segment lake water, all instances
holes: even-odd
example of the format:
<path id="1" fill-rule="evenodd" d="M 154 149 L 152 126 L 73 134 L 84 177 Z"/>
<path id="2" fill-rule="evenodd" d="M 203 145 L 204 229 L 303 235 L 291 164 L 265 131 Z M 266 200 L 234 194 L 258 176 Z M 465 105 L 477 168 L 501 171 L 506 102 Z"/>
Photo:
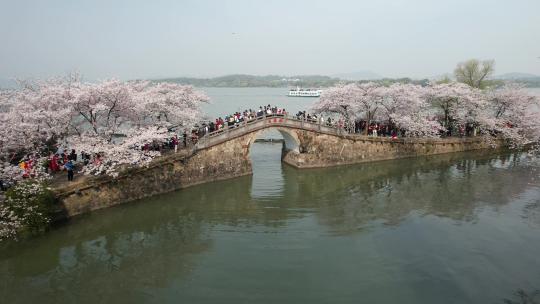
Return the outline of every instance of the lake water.
<path id="1" fill-rule="evenodd" d="M 203 106 L 203 112 L 213 118 L 233 113 L 237 111 L 241 112 L 247 109 L 255 110 L 262 106 L 268 105 L 277 106 L 284 109 L 291 114 L 295 114 L 299 111 L 308 110 L 311 105 L 320 98 L 300 97 L 289 97 L 285 95 L 289 92 L 287 88 L 201 88 L 210 98 L 210 103 Z"/>
<path id="2" fill-rule="evenodd" d="M 536 96 L 540 96 L 540 88 L 527 88 L 526 90 L 531 94 Z"/>
<path id="3" fill-rule="evenodd" d="M 519 304 L 519 289 L 530 295 L 540 288 L 540 164 L 522 154 L 489 154 L 482 152 L 452 154 L 322 169 L 298 170 L 280 163 L 281 145 L 256 142 L 251 148 L 254 175 L 202 185 L 77 217 L 40 237 L 0 245 L 0 303 L 11 303 L 504 303 L 505 298 Z M 236 110 L 255 105 L 271 103 L 297 110 L 310 104 L 313 99 L 283 97 L 283 89 L 209 89 L 208 93 L 215 101 L 207 110 L 213 115 L 222 115 L 239 100 Z"/>

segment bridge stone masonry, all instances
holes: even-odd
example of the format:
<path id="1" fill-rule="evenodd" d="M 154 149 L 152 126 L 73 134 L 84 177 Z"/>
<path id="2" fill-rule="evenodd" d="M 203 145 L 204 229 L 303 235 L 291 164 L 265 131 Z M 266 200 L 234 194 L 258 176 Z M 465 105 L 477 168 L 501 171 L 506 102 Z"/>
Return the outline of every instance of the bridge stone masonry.
<path id="1" fill-rule="evenodd" d="M 59 200 L 58 219 L 64 218 L 162 193 L 168 192 L 203 183 L 232 178 L 252 174 L 252 166 L 249 153 L 251 145 L 262 133 L 269 129 L 275 129 L 283 135 L 282 161 L 297 168 L 315 168 L 392 159 L 493 148 L 493 143 L 488 143 L 479 138 L 418 139 L 406 138 L 395 139 L 349 134 L 342 129 L 283 115 L 271 115 L 261 117 L 232 128 L 226 128 L 208 134 L 200 139 L 194 147 L 165 155 L 156 159 L 147 167 L 125 169 L 116 179 L 108 176 L 87 177 L 71 184 L 64 184 L 54 188 Z"/>
<path id="2" fill-rule="evenodd" d="M 490 148 L 494 148 L 494 144 L 485 142 L 481 137 L 469 138 L 404 138 L 394 139 L 383 137 L 373 137 L 348 133 L 342 129 L 332 127 L 312 121 L 299 120 L 294 117 L 279 115 L 273 115 L 250 122 L 239 127 L 211 133 L 198 144 L 199 149 L 222 145 L 242 145 L 245 151 L 246 158 L 249 154 L 249 147 L 261 133 L 270 128 L 279 130 L 284 139 L 284 144 L 282 156 L 283 162 L 298 168 L 310 168 L 334 166 L 374 161 L 466 151 Z"/>

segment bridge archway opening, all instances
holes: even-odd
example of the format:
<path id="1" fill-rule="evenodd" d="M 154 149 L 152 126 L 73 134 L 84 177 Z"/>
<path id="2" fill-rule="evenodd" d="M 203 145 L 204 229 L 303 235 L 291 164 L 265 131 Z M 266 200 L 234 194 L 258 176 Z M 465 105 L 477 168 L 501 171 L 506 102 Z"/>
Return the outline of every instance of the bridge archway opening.
<path id="1" fill-rule="evenodd" d="M 283 139 L 284 147 L 287 150 L 293 150 L 291 151 L 299 152 L 299 144 L 297 140 L 288 132 L 281 129 L 277 129 L 278 133 L 279 132 Z"/>
<path id="2" fill-rule="evenodd" d="M 270 128 L 259 132 L 254 135 L 249 146 L 249 155 L 253 170 L 251 196 L 255 199 L 260 200 L 271 200 L 277 198 L 282 197 L 285 187 L 282 165 L 281 161 L 283 150 L 291 150 L 298 151 L 299 145 L 293 134 L 279 128 Z"/>
<path id="3" fill-rule="evenodd" d="M 250 158 L 252 155 L 252 149 L 254 144 L 268 143 L 281 145 L 282 150 L 289 151 L 293 151 L 299 153 L 299 146 L 300 148 L 299 140 L 294 136 L 295 134 L 283 128 L 276 128 L 268 128 L 258 132 L 254 136 L 251 140 L 249 149 Z"/>

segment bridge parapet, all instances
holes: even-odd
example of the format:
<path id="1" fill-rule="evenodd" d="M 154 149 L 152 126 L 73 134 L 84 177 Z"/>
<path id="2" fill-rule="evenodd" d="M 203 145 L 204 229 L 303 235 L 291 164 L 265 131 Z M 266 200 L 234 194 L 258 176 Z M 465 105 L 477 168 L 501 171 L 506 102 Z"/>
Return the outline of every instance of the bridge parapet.
<path id="1" fill-rule="evenodd" d="M 209 133 L 202 137 L 200 139 L 196 146 L 197 149 L 204 149 L 250 133 L 256 132 L 267 128 L 278 127 L 297 129 L 338 136 L 342 136 L 348 133 L 341 128 L 336 127 L 310 120 L 299 119 L 293 116 L 280 114 L 273 114 L 271 115 L 265 115 L 249 121 L 245 121 L 235 126 L 228 127 Z"/>

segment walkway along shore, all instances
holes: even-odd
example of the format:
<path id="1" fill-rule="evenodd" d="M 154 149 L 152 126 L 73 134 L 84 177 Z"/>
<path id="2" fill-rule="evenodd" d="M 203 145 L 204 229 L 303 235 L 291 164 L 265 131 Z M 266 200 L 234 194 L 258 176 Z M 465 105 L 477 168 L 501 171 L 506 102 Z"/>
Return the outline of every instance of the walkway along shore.
<path id="1" fill-rule="evenodd" d="M 63 219 L 123 203 L 204 183 L 253 174 L 249 153 L 251 145 L 261 133 L 269 129 L 277 129 L 283 136 L 282 161 L 299 169 L 306 168 L 327 167 L 358 163 L 486 149 L 494 150 L 502 147 L 502 142 L 498 141 L 487 142 L 483 137 L 463 138 L 401 138 L 397 139 L 350 134 L 339 128 L 327 126 L 313 121 L 306 121 L 283 115 L 268 115 L 235 127 L 216 131 L 201 138 L 195 146 L 180 150 L 176 153 L 169 153 L 157 158 L 146 167 L 127 168 L 114 178 L 106 175 L 84 177 L 69 184 L 63 183 L 53 185 L 53 189 L 59 200 L 56 220 Z"/>

